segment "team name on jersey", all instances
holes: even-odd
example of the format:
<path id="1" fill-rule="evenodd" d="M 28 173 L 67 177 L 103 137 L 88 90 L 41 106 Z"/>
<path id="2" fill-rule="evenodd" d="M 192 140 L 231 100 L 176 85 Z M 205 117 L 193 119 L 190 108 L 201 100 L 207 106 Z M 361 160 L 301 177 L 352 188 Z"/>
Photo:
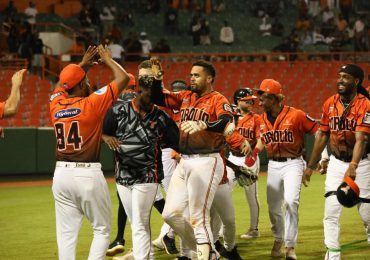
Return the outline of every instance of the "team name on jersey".
<path id="1" fill-rule="evenodd" d="M 355 131 L 356 126 L 356 122 L 354 119 L 350 119 L 346 118 L 345 119 L 341 121 L 341 117 L 337 116 L 333 116 L 335 117 L 330 117 L 329 124 L 330 129 L 332 130 L 339 131 L 337 130 L 351 131 Z"/>
<path id="2" fill-rule="evenodd" d="M 74 117 L 80 114 L 81 112 L 81 110 L 77 108 L 70 108 L 68 109 L 60 110 L 55 113 L 54 116 L 56 119 L 61 118 L 69 118 Z"/>
<path id="3" fill-rule="evenodd" d="M 255 139 L 256 137 L 255 132 L 249 128 L 239 128 L 237 129 L 240 134 L 244 137 L 248 139 Z"/>
<path id="4" fill-rule="evenodd" d="M 273 130 L 262 134 L 262 138 L 263 138 L 265 144 L 274 143 L 294 143 L 294 139 L 293 132 L 287 129 L 283 130 Z"/>
<path id="5" fill-rule="evenodd" d="M 196 108 L 187 108 L 181 110 L 181 122 L 199 120 L 207 122 L 209 121 L 209 115 L 206 111 Z"/>

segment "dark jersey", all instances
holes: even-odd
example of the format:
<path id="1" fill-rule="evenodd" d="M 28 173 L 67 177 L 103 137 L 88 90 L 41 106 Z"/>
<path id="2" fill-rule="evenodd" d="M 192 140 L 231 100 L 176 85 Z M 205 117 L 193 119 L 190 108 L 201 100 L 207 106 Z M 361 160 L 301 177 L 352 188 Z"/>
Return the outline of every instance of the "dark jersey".
<path id="1" fill-rule="evenodd" d="M 159 183 L 163 178 L 163 168 L 161 158 L 161 151 L 160 144 L 163 139 L 172 149 L 178 150 L 179 136 L 179 131 L 176 123 L 164 112 L 154 105 L 151 112 L 146 114 L 143 119 L 139 114 L 138 109 L 133 100 L 129 101 L 119 101 L 113 105 L 106 115 L 103 127 L 103 133 L 109 135 L 117 137 L 121 142 L 120 149 L 116 154 L 116 179 L 117 183 L 127 186 L 142 183 Z"/>

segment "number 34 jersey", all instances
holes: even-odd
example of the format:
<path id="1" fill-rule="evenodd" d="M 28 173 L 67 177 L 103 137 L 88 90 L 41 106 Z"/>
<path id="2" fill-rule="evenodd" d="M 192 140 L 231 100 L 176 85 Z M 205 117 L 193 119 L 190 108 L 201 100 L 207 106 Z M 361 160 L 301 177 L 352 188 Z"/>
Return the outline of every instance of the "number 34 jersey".
<path id="1" fill-rule="evenodd" d="M 53 93 L 50 99 L 50 113 L 52 124 L 54 127 L 56 138 L 56 161 L 83 162 L 100 162 L 100 152 L 103 120 L 106 113 L 118 96 L 118 88 L 114 81 L 106 86 L 99 89 L 91 94 L 87 97 L 76 97 L 70 98 L 63 88 L 56 88 Z"/>

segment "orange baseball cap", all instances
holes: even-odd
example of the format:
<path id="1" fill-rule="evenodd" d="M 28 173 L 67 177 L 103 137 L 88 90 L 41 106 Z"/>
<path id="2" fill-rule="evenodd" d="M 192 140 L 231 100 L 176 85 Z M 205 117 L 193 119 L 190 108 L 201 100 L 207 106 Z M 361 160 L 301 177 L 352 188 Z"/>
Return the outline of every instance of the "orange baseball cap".
<path id="1" fill-rule="evenodd" d="M 261 91 L 266 93 L 275 95 L 282 94 L 282 87 L 280 83 L 279 82 L 272 79 L 264 79 L 260 85 L 259 89 L 257 88 L 254 89 L 257 91 Z"/>
<path id="2" fill-rule="evenodd" d="M 136 86 L 136 80 L 134 75 L 130 73 L 128 73 L 129 79 L 128 87 L 129 86 Z"/>
<path id="3" fill-rule="evenodd" d="M 68 90 L 74 87 L 83 80 L 86 75 L 86 72 L 79 66 L 75 64 L 70 64 L 65 67 L 64 67 L 59 76 L 60 83 L 64 88 Z"/>

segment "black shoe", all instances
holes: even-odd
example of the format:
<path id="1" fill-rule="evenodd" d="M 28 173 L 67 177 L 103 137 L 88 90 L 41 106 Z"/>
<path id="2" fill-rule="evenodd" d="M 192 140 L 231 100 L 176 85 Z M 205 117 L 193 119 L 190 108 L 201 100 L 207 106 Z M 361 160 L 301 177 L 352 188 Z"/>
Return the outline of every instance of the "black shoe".
<path id="1" fill-rule="evenodd" d="M 109 247 L 106 253 L 106 256 L 114 256 L 120 253 L 124 252 L 124 248 L 125 240 L 114 240 L 109 246 Z"/>
<path id="2" fill-rule="evenodd" d="M 185 256 L 179 256 L 175 259 L 182 260 L 190 260 L 192 259 Z"/>
<path id="3" fill-rule="evenodd" d="M 231 251 L 227 251 L 224 246 L 223 248 L 223 245 L 219 252 L 221 256 L 230 260 L 243 260 L 239 254 L 237 250 L 237 246 L 234 247 Z"/>
<path id="4" fill-rule="evenodd" d="M 221 248 L 223 248 L 223 246 L 219 240 L 217 240 L 214 244 L 215 248 L 217 252 L 220 252 Z"/>
<path id="5" fill-rule="evenodd" d="M 176 247 L 175 241 L 176 240 L 171 238 L 166 235 L 162 238 L 162 243 L 167 254 L 178 254 L 179 252 Z"/>

